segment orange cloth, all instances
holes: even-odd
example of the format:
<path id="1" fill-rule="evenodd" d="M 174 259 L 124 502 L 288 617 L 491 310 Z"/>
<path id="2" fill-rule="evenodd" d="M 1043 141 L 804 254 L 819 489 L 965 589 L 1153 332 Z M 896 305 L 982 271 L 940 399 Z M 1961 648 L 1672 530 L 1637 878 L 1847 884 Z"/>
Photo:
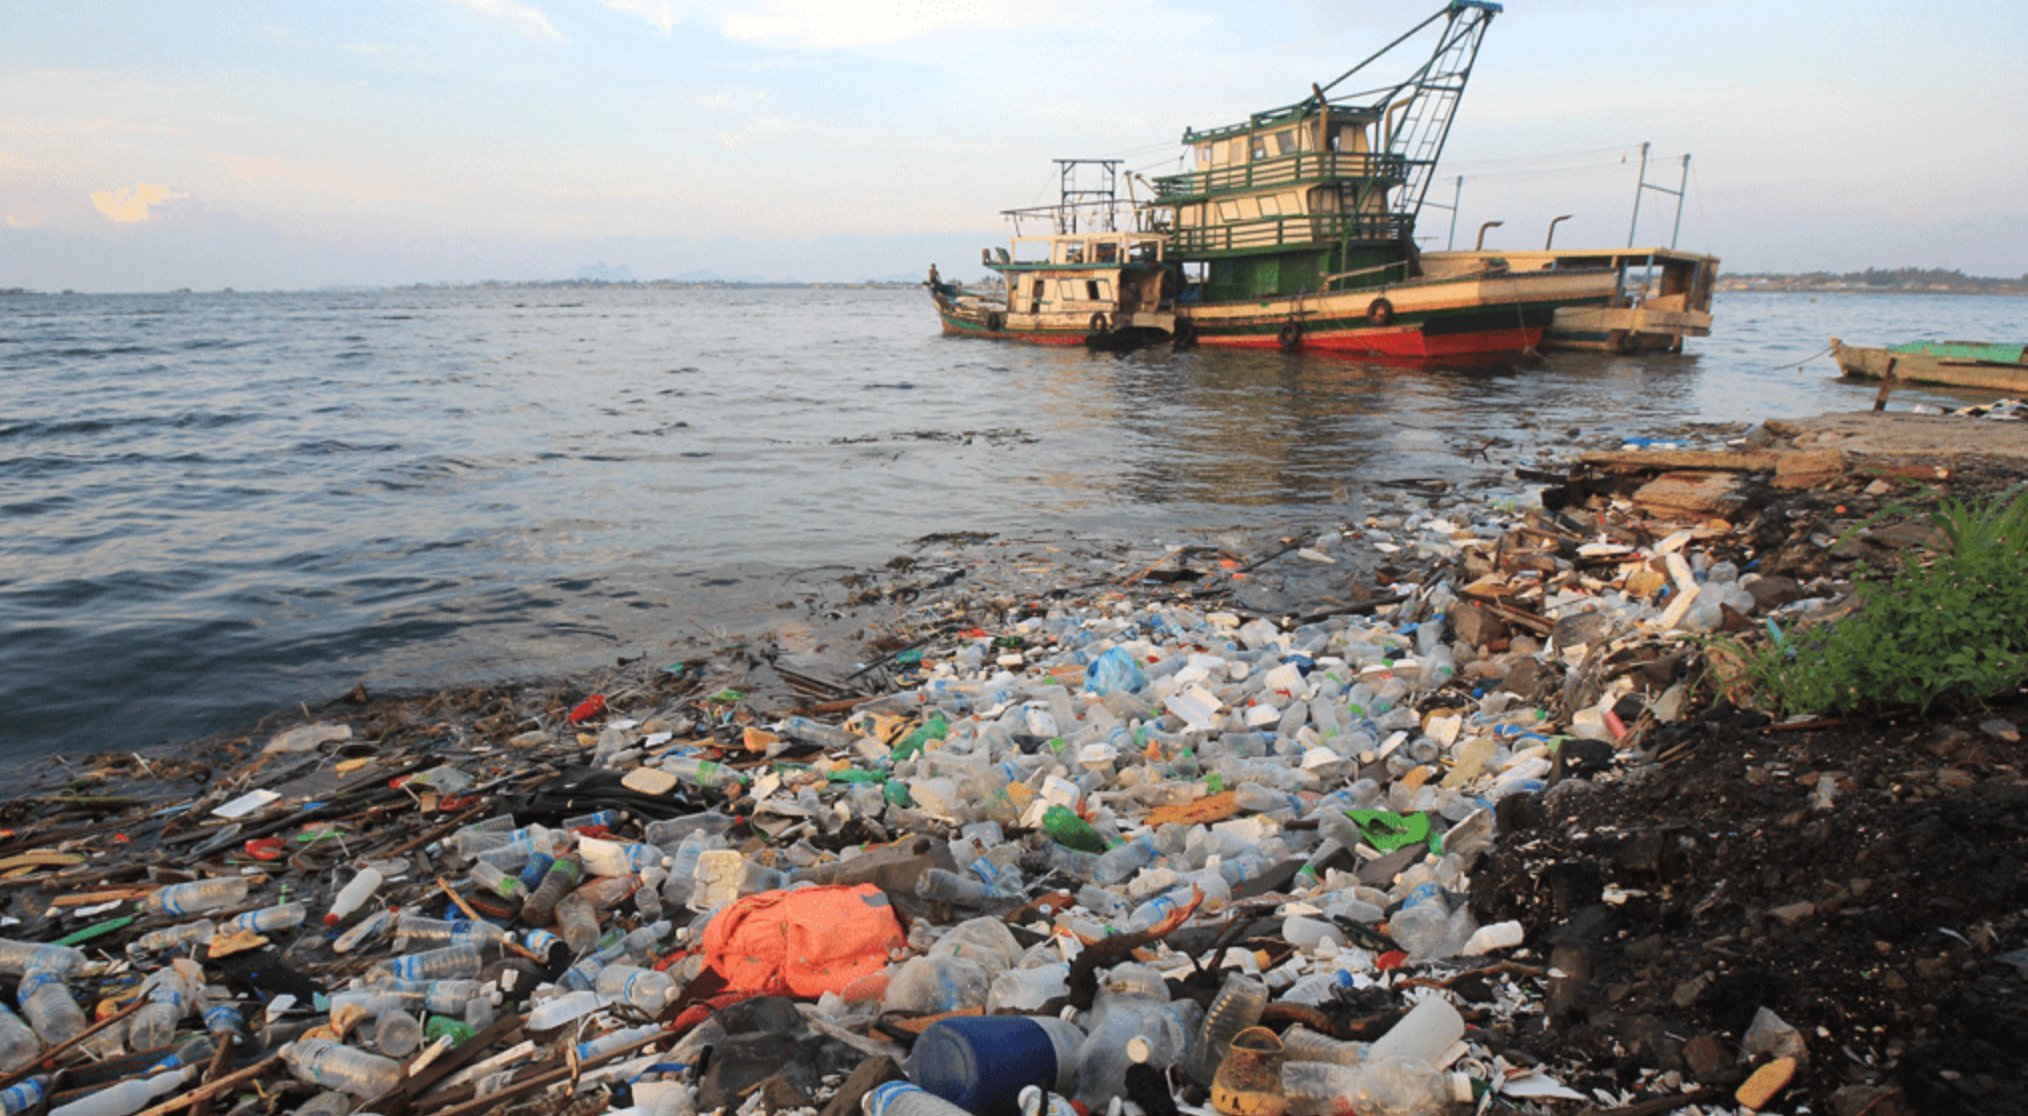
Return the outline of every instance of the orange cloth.
<path id="1" fill-rule="evenodd" d="M 870 884 L 766 892 L 737 900 L 712 919 L 701 941 L 706 964 L 726 980 L 729 989 L 753 995 L 789 995 L 815 999 L 828 990 L 840 992 L 857 980 L 882 970 L 893 952 L 905 948 L 906 939 L 884 892 Z"/>

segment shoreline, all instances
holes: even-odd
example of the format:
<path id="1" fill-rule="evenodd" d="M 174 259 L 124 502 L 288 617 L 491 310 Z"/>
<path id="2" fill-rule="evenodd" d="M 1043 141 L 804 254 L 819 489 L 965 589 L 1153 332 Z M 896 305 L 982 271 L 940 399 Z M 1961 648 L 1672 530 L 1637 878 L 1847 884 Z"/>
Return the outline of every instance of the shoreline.
<path id="1" fill-rule="evenodd" d="M 868 751 L 796 722 L 830 724 L 861 707 L 910 722 L 994 670 L 1069 687 L 1070 651 L 1095 633 L 1147 631 L 1149 672 L 1181 646 L 1210 664 L 1247 652 L 1304 658 L 1377 686 L 1393 678 L 1433 756 L 1379 746 L 1364 754 L 1303 753 L 1302 810 L 1356 775 L 1378 781 L 1392 807 L 1433 811 L 1464 855 L 1451 939 L 1421 937 L 1400 972 L 1448 989 L 1473 1023 L 1461 1072 L 1499 1093 L 1501 1064 L 1654 1113 L 1667 1097 L 1718 1111 L 1749 1073 L 1788 1063 L 1787 1092 L 1826 1112 L 1863 1097 L 1877 1114 L 1929 1108 L 1969 1070 L 1981 1014 L 1945 1021 L 1916 1010 L 1931 995 L 1974 1004 L 2017 1002 L 2022 980 L 1990 962 L 2023 944 L 2005 879 L 1964 895 L 1914 848 L 1866 837 L 1867 818 L 1988 827 L 1945 847 L 2009 864 L 2004 816 L 2028 808 L 2015 739 L 1964 716 L 1777 726 L 1713 700 L 1696 630 L 1751 631 L 1765 616 L 1829 610 L 1859 564 L 1889 564 L 1922 540 L 1906 527 L 1940 486 L 1959 498 L 2008 490 L 2028 475 L 2028 432 L 2002 422 L 1973 427 L 1981 454 L 1941 454 L 1925 427 L 1986 421 L 1895 416 L 1844 416 L 1737 431 L 1707 428 L 1677 444 L 1589 451 L 1558 471 L 1524 468 L 1508 489 L 1379 495 L 1358 522 L 1246 533 L 1146 549 L 930 537 L 923 553 L 845 576 L 839 608 L 762 626 L 740 638 L 692 637 L 664 663 L 638 659 L 587 675 L 344 698 L 273 714 L 240 734 L 56 762 L 6 801 L 5 853 L 84 858 L 28 863 L 9 908 L 30 940 L 93 925 L 105 908 L 50 903 L 86 887 L 141 897 L 209 859 L 218 871 L 279 873 L 321 904 L 328 873 L 372 849 L 398 848 L 441 873 L 424 842 L 549 782 L 656 768 L 657 732 L 693 738 L 750 780 L 744 792 L 664 786 L 677 816 L 711 804 L 752 825 L 751 849 L 804 845 L 859 844 L 954 832 L 976 807 L 938 801 L 920 769 L 879 821 L 856 798 L 842 832 L 819 826 L 811 802 L 768 785 L 811 769 L 861 770 Z M 1375 850 L 1316 876 L 1280 874 L 1207 926 L 1258 921 L 1267 941 L 1343 892 L 1383 901 L 1426 866 Z M 251 834 L 361 825 L 358 852 L 262 868 Z M 1549 747 L 1464 759 L 1478 717 L 1534 708 Z M 1728 603 L 1701 618 L 1671 559 L 1682 554 L 1713 576 L 1728 562 L 1750 577 L 1709 583 Z M 1342 953 L 1368 999 L 1399 1011 L 1405 985 L 1368 954 Z M 1847 971 L 1878 942 L 1907 940 L 1917 965 L 1888 982 Z M 770 1096 L 769 1110 L 837 1100 L 851 1082 L 794 1080 Z M 315 932 L 282 947 L 278 958 L 313 972 L 345 973 Z M 1006 817 L 1026 867 L 1046 873 L 1053 846 L 1031 819 Z M 1385 1029 L 1327 996 L 1315 1021 L 1342 1039 Z M 217 809 L 272 785 L 279 796 L 226 823 L 173 809 L 178 799 Z M 932 926 L 963 916 L 883 882 L 896 906 Z M 1087 750 L 1063 774 L 1143 770 L 1115 748 L 1095 768 Z M 1096 814 L 1132 841 L 1138 806 L 1117 797 Z M 1997 1099 L 2025 1076 L 2018 1064 L 1981 1067 Z M 1464 957 L 1466 923 L 1515 939 Z M 1424 797 L 1442 782 L 1488 802 L 1482 824 L 1461 800 Z M 1188 926 L 1152 950 L 1171 964 L 1192 951 Z M 1939 943 L 1921 921 L 1949 910 L 1960 942 Z M 1793 846 L 1809 850 L 1804 871 L 1764 871 Z M 1199 715 L 1187 701 L 1161 731 L 1189 733 Z M 1331 952 L 1266 950 L 1298 968 Z M 1407 902 L 1380 923 L 1405 943 Z M 103 931 L 100 949 L 163 920 Z M 1276 699 L 1235 666 L 1227 684 Z M 1264 798 L 1239 819 L 1279 817 Z M 1851 1072 L 1840 1046 L 1874 1068 Z M 1389 648 L 1354 651 L 1391 630 Z"/>

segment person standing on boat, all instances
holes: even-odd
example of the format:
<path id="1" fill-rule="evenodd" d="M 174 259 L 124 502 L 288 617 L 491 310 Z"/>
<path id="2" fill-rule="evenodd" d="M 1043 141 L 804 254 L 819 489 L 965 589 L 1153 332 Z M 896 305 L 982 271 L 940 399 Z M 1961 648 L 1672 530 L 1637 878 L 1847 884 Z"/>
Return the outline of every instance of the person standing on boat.
<path id="1" fill-rule="evenodd" d="M 955 296 L 956 292 L 955 286 L 941 283 L 937 265 L 932 263 L 929 269 L 927 284 L 930 288 L 934 297 L 940 299 L 947 299 Z"/>

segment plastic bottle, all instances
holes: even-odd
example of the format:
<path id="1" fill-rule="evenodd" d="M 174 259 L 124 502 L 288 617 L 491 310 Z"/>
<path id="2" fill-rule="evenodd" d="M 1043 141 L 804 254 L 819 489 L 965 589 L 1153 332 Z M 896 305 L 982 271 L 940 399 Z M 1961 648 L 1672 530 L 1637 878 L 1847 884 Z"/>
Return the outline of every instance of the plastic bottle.
<path id="1" fill-rule="evenodd" d="M 541 1032 L 569 1023 L 604 1006 L 607 1001 L 596 992 L 587 990 L 568 993 L 554 997 L 539 1004 L 528 1014 L 526 1026 L 530 1031 Z"/>
<path id="2" fill-rule="evenodd" d="M 395 1058 L 405 1058 L 419 1047 L 423 1039 L 423 1025 L 415 1016 L 405 1011 L 394 1010 L 380 1013 L 374 1028 L 374 1045 L 382 1054 Z"/>
<path id="3" fill-rule="evenodd" d="M 1188 1034 L 1181 1020 L 1166 1002 L 1141 1000 L 1129 1006 L 1117 1004 L 1093 1030 L 1080 1049 L 1075 1096 L 1094 1111 L 1101 1111 L 1113 1097 L 1122 1095 L 1125 1076 L 1130 1065 L 1139 1062 L 1165 1069 L 1187 1054 Z"/>
<path id="4" fill-rule="evenodd" d="M 1124 881 L 1154 861 L 1161 853 L 1151 835 L 1141 834 L 1100 854 L 1095 880 L 1100 885 L 1111 886 Z"/>
<path id="5" fill-rule="evenodd" d="M 551 922 L 556 904 L 578 886 L 583 876 L 583 864 L 576 855 L 566 855 L 555 859 L 543 877 L 539 886 L 527 896 L 522 905 L 522 921 L 535 926 L 545 925 Z"/>
<path id="6" fill-rule="evenodd" d="M 692 835 L 723 835 L 734 823 L 734 819 L 723 812 L 712 810 L 670 819 L 654 821 L 644 827 L 644 838 L 649 843 L 664 847 L 685 841 Z"/>
<path id="7" fill-rule="evenodd" d="M 1462 1038 L 1465 1028 L 1463 1019 L 1454 1007 L 1440 996 L 1428 996 L 1420 1001 L 1369 1048 L 1367 1056 L 1370 1061 L 1395 1060 L 1430 1065 Z"/>
<path id="8" fill-rule="evenodd" d="M 354 912 L 360 909 L 381 885 L 383 881 L 382 872 L 370 866 L 359 871 L 334 897 L 331 908 L 322 921 L 328 927 L 335 927 Z"/>
<path id="9" fill-rule="evenodd" d="M 248 881 L 243 877 L 227 877 L 194 881 L 161 888 L 150 894 L 144 902 L 144 911 L 154 915 L 182 916 L 236 905 L 244 900 L 248 891 Z"/>
<path id="10" fill-rule="evenodd" d="M 573 955 L 581 954 L 592 948 L 599 936 L 599 922 L 597 914 L 590 902 L 573 893 L 558 903 L 555 914 L 558 932 Z"/>
<path id="11" fill-rule="evenodd" d="M 1053 805 L 1043 814 L 1043 827 L 1057 844 L 1076 851 L 1098 854 L 1106 851 L 1106 841 L 1093 828 L 1073 811 L 1063 805 Z"/>
<path id="12" fill-rule="evenodd" d="M 920 898 L 973 906 L 983 906 L 1003 897 L 981 881 L 936 868 L 929 868 L 917 877 L 914 893 Z"/>
<path id="13" fill-rule="evenodd" d="M 243 913 L 226 924 L 233 929 L 265 934 L 271 932 L 293 928 L 302 924 L 306 917 L 306 908 L 299 901 Z"/>
<path id="14" fill-rule="evenodd" d="M 463 919 L 443 920 L 419 916 L 413 910 L 402 913 L 396 923 L 394 948 L 402 951 L 462 944 L 478 945 L 484 948 L 497 948 L 511 937 L 506 930 L 489 922 Z"/>
<path id="15" fill-rule="evenodd" d="M 1086 1040 L 1082 1030 L 1059 1018 L 997 1015 L 940 1020 L 926 1029 L 916 1042 L 906 1063 L 909 1079 L 924 1089 L 978 1116 L 1018 1116 L 1018 1092 L 1031 1084 L 1069 1093 L 1076 1074 L 1078 1047 Z"/>
<path id="16" fill-rule="evenodd" d="M 738 774 L 711 760 L 694 757 L 674 757 L 660 761 L 658 767 L 687 784 L 706 789 L 711 789 L 742 781 Z"/>
<path id="17" fill-rule="evenodd" d="M 579 1064 L 590 1061 L 655 1035 L 667 1033 L 664 1027 L 656 1024 L 615 1030 L 597 1038 L 576 1044 L 576 1053 Z"/>
<path id="18" fill-rule="evenodd" d="M 1258 1023 L 1268 1001 L 1269 993 L 1264 983 L 1241 972 L 1229 976 L 1209 1008 L 1200 1027 L 1189 1065 L 1191 1075 L 1207 1086 L 1228 1051 L 1234 1035 Z"/>
<path id="19" fill-rule="evenodd" d="M 442 948 L 389 958 L 381 963 L 381 970 L 398 980 L 417 981 L 475 978 L 484 967 L 484 957 L 480 947 L 470 944 L 460 944 Z"/>
<path id="20" fill-rule="evenodd" d="M 87 1027 L 83 1011 L 68 989 L 61 974 L 42 970 L 29 970 L 21 979 L 17 992 L 21 1016 L 46 1045 L 55 1045 L 77 1036 Z"/>
<path id="21" fill-rule="evenodd" d="M 196 1067 L 185 1067 L 178 1070 L 125 1081 L 50 1110 L 49 1116 L 128 1116 L 148 1106 L 150 1101 L 177 1089 L 197 1073 Z"/>
<path id="22" fill-rule="evenodd" d="M 129 1019 L 128 1042 L 132 1049 L 139 1051 L 158 1049 L 169 1044 L 177 1024 L 195 1007 L 198 991 L 202 984 L 202 973 L 193 962 L 179 960 L 151 975 L 144 984 L 143 993 L 149 1001 Z"/>
<path id="23" fill-rule="evenodd" d="M 1291 1062 L 1321 1062 L 1344 1066 L 1357 1066 L 1365 1061 L 1369 1044 L 1336 1039 L 1310 1030 L 1298 1024 L 1284 1032 L 1282 1039 L 1286 1059 Z"/>
<path id="24" fill-rule="evenodd" d="M 651 1017 L 658 1016 L 678 990 L 667 973 L 623 964 L 612 964 L 598 974 L 595 987 L 599 995 L 614 1003 L 625 1003 Z"/>
<path id="25" fill-rule="evenodd" d="M 474 861 L 468 877 L 482 892 L 514 903 L 522 900 L 523 886 L 517 874 L 511 874 L 502 868 L 485 860 Z"/>
<path id="26" fill-rule="evenodd" d="M 779 732 L 806 743 L 813 744 L 826 749 L 846 749 L 852 746 L 856 738 L 853 733 L 843 727 L 824 724 L 803 716 L 792 716 L 779 723 L 776 727 Z"/>
<path id="27" fill-rule="evenodd" d="M 587 838 L 579 842 L 578 854 L 586 873 L 599 877 L 617 877 L 630 875 L 647 869 L 667 867 L 670 856 L 658 846 L 644 843 L 625 843 L 594 838 Z"/>
<path id="28" fill-rule="evenodd" d="M 245 1021 L 236 1003 L 228 1001 L 212 1004 L 203 1010 L 202 1019 L 207 1032 L 221 1041 L 228 1040 L 242 1033 L 245 1028 Z"/>
<path id="29" fill-rule="evenodd" d="M 510 848 L 523 855 L 542 849 L 550 849 L 554 844 L 550 829 L 539 825 L 507 830 L 478 830 L 468 827 L 451 836 L 445 844 L 459 857 L 471 859 L 485 852 Z"/>
<path id="30" fill-rule="evenodd" d="M 293 1116 L 349 1116 L 354 1102 L 344 1094 L 333 1090 L 326 1090 L 317 1094 L 294 1110 Z"/>
<path id="31" fill-rule="evenodd" d="M 342 954 L 347 953 L 368 941 L 376 938 L 388 929 L 399 915 L 399 908 L 382 908 L 350 927 L 335 940 L 332 947 L 335 952 Z"/>
<path id="32" fill-rule="evenodd" d="M 160 953 L 170 951 L 187 944 L 201 944 L 209 941 L 216 933 L 216 925 L 212 920 L 205 919 L 160 929 L 139 936 L 129 947 L 131 953 Z"/>
<path id="33" fill-rule="evenodd" d="M 988 1014 L 1004 1011 L 1029 1012 L 1038 1010 L 1051 998 L 1068 995 L 1067 976 L 1069 966 L 1063 962 L 1031 968 L 1018 968 L 1003 972 L 994 977 L 989 989 L 986 1005 Z"/>
<path id="34" fill-rule="evenodd" d="M 45 1102 L 48 1077 L 31 1077 L 0 1092 L 0 1114 L 11 1116 L 36 1110 Z"/>
<path id="35" fill-rule="evenodd" d="M 566 831 L 576 831 L 588 829 L 609 829 L 618 824 L 622 817 L 622 812 L 612 809 L 603 809 L 591 813 L 567 818 L 562 821 L 560 828 Z"/>
<path id="36" fill-rule="evenodd" d="M 66 974 L 85 963 L 86 958 L 83 952 L 75 948 L 42 943 L 34 943 L 0 939 L 0 973 L 19 975 L 33 969 L 58 974 Z"/>
<path id="37" fill-rule="evenodd" d="M 303 1039 L 290 1044 L 282 1053 L 284 1062 L 299 1081 L 341 1091 L 355 1097 L 364 1098 L 377 1096 L 392 1089 L 400 1079 L 401 1065 L 395 1060 L 354 1049 L 329 1039 Z"/>
<path id="38" fill-rule="evenodd" d="M 890 1081 L 875 1088 L 862 1099 L 861 1108 L 865 1116 L 972 1116 L 971 1112 L 906 1081 Z"/>
<path id="39" fill-rule="evenodd" d="M 1446 1075 L 1428 1065 L 1388 1059 L 1348 1067 L 1326 1062 L 1284 1062 L 1283 1085 L 1292 1111 L 1355 1112 L 1377 1116 L 1437 1116 L 1451 1110 L 1449 1081 Z"/>
<path id="40" fill-rule="evenodd" d="M 32 1063 L 41 1051 L 41 1045 L 31 1028 L 4 1004 L 0 1004 L 0 1072 L 12 1072 Z"/>

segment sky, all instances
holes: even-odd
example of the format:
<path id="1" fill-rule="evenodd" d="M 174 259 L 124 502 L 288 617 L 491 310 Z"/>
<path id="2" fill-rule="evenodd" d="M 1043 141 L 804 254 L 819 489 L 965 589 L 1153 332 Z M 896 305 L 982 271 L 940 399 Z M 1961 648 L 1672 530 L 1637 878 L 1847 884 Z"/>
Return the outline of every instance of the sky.
<path id="1" fill-rule="evenodd" d="M 0 4 L 0 287 L 85 290 L 252 289 L 569 278 L 596 264 L 642 279 L 689 275 L 827 281 L 917 276 L 936 260 L 950 277 L 977 275 L 979 249 L 1008 235 L 1000 210 L 1054 199 L 1054 156 L 1119 157 L 1149 176 L 1178 168 L 1180 133 L 1294 101 L 1439 7 L 1441 0 L 1111 0 L 350 0 L 346 2 L 6 0 Z M 1514 0 L 1490 27 L 1431 199 L 1449 202 L 1457 175 L 1461 247 L 1490 219 L 1488 247 L 1537 247 L 1551 216 L 1573 213 L 1556 235 L 1560 246 L 1626 243 L 1643 141 L 1651 144 L 1650 182 L 1674 188 L 1692 154 L 1680 244 L 1719 255 L 1727 272 L 1928 266 L 2010 277 L 2028 271 L 2028 4 L 2005 2 Z M 1637 235 L 1644 243 L 1669 241 L 1676 199 L 1647 192 Z M 1434 248 L 1448 240 L 1450 214 L 1427 209 L 1420 229 Z"/>

